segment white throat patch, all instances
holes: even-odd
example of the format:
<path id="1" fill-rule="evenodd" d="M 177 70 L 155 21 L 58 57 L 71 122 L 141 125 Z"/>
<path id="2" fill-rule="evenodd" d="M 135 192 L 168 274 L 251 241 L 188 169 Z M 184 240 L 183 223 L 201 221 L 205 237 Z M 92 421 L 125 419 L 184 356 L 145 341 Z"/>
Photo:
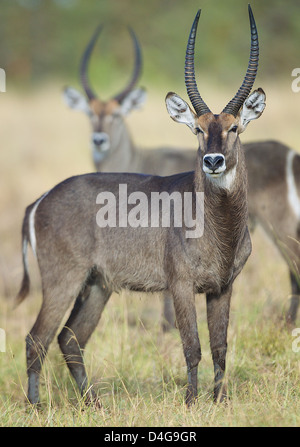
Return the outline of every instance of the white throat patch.
<path id="1" fill-rule="evenodd" d="M 220 188 L 225 189 L 229 191 L 231 190 L 235 180 L 236 174 L 236 164 L 232 169 L 224 173 L 222 173 L 217 176 L 212 176 L 208 174 L 206 174 L 207 177 L 212 183 Z"/>

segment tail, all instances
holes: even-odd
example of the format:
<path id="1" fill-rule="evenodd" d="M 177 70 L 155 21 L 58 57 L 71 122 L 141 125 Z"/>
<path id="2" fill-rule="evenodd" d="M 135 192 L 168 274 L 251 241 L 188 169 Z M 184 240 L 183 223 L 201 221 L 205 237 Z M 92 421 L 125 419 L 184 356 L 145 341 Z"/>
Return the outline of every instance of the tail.
<path id="1" fill-rule="evenodd" d="M 17 307 L 25 298 L 28 294 L 30 289 L 30 281 L 28 269 L 27 253 L 27 249 L 29 240 L 29 215 L 32 207 L 31 206 L 26 209 L 26 211 L 23 222 L 22 229 L 22 243 L 23 265 L 23 277 L 20 289 L 16 297 L 15 302 L 15 307 Z"/>

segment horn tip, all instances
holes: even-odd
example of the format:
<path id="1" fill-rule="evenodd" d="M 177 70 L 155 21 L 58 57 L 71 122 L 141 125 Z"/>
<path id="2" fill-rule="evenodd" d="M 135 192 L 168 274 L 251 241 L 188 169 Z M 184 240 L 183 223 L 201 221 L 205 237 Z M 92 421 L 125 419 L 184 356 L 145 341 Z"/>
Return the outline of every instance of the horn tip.
<path id="1" fill-rule="evenodd" d="M 199 9 L 196 14 L 191 30 L 191 34 L 197 30 L 195 29 L 197 29 L 200 16 L 201 12 L 201 9 Z"/>
<path id="2" fill-rule="evenodd" d="M 201 13 L 201 9 L 199 9 L 196 14 L 195 19 L 196 20 L 198 21 Z"/>
<path id="3" fill-rule="evenodd" d="M 251 20 L 254 20 L 254 18 L 252 10 L 250 3 L 248 5 L 248 10 L 249 16 Z"/>

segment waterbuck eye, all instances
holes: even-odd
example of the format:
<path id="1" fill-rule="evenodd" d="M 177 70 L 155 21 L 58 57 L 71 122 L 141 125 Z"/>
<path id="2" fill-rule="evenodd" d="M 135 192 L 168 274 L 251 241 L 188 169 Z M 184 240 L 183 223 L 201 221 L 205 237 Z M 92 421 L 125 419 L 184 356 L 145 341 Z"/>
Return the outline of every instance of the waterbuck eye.
<path id="1" fill-rule="evenodd" d="M 238 128 L 238 126 L 236 125 L 234 126 L 230 129 L 230 132 L 232 132 L 236 133 Z"/>
<path id="2" fill-rule="evenodd" d="M 197 134 L 202 133 L 203 135 L 204 132 L 198 127 L 197 129 L 196 127 L 196 132 Z"/>

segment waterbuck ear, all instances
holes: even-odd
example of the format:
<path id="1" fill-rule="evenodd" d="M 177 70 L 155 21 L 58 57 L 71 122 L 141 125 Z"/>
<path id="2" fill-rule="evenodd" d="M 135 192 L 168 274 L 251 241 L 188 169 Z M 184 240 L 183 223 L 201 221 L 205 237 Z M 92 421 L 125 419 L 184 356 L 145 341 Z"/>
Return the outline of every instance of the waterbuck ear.
<path id="1" fill-rule="evenodd" d="M 196 115 L 185 101 L 176 94 L 170 91 L 167 95 L 165 100 L 167 109 L 170 116 L 175 122 L 187 124 L 195 135 L 196 133 L 196 124 L 195 126 L 197 116 Z"/>
<path id="2" fill-rule="evenodd" d="M 239 113 L 240 114 L 239 119 L 239 133 L 243 132 L 246 128 L 249 122 L 260 117 L 264 110 L 266 105 L 265 100 L 266 100 L 266 96 L 264 92 L 261 88 L 259 88 L 249 95 L 249 97 L 245 101 L 241 110 Z"/>
<path id="3" fill-rule="evenodd" d="M 70 87 L 65 87 L 63 91 L 63 98 L 66 104 L 72 109 L 81 111 L 87 114 L 87 115 L 91 115 L 92 113 L 91 109 L 85 96 L 75 89 Z"/>
<path id="4" fill-rule="evenodd" d="M 146 96 L 147 96 L 146 92 L 144 88 L 139 88 L 137 89 L 131 90 L 125 97 L 122 101 L 120 107 L 120 111 L 122 115 L 126 115 L 132 111 L 132 110 L 141 108 L 144 103 L 146 100 Z"/>

